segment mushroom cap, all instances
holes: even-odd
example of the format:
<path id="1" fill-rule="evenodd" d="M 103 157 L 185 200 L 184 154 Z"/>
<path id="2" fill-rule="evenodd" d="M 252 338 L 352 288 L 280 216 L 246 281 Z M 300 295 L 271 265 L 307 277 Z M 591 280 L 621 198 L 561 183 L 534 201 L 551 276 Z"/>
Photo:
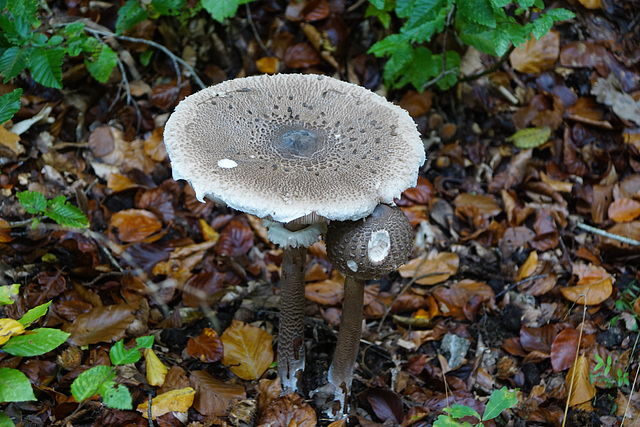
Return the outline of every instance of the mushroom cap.
<path id="1" fill-rule="evenodd" d="M 386 205 L 378 205 L 370 216 L 357 221 L 331 222 L 328 228 L 326 238 L 327 255 L 333 266 L 343 275 L 362 280 L 367 280 L 379 278 L 387 274 L 406 262 L 413 245 L 413 232 L 409 221 L 400 208 Z"/>
<path id="2" fill-rule="evenodd" d="M 226 81 L 197 92 L 180 102 L 166 124 L 164 132 L 165 145 L 172 164 L 174 179 L 184 179 L 190 183 L 200 201 L 208 198 L 247 213 L 281 222 L 314 223 L 318 219 L 343 220 L 358 219 L 370 214 L 378 203 L 391 203 L 406 189 L 416 184 L 419 168 L 425 161 L 424 147 L 415 124 L 406 111 L 365 88 L 325 76 L 293 74 L 262 75 Z"/>

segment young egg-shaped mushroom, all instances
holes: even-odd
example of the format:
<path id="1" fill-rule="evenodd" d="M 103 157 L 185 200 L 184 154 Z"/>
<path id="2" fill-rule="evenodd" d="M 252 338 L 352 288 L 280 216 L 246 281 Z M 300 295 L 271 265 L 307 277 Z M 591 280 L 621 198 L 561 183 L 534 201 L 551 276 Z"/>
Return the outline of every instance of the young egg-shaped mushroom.
<path id="1" fill-rule="evenodd" d="M 355 220 L 369 215 L 378 203 L 390 203 L 406 189 L 416 184 L 419 168 L 425 160 L 424 148 L 415 124 L 406 111 L 364 88 L 328 77 L 315 75 L 283 74 L 271 76 L 265 75 L 229 80 L 191 95 L 179 104 L 165 126 L 164 139 L 175 179 L 184 179 L 191 184 L 199 200 L 210 199 L 267 220 L 270 240 L 283 247 L 280 326 L 278 340 L 278 369 L 284 391 L 300 391 L 300 379 L 304 366 L 304 270 L 306 262 L 306 248 L 322 234 L 327 220 Z"/>
<path id="2" fill-rule="evenodd" d="M 326 237 L 327 254 L 334 267 L 345 276 L 343 310 L 336 347 L 328 375 L 328 380 L 332 388 L 334 403 L 331 409 L 335 411 L 334 416 L 344 413 L 346 409 L 360 340 L 363 316 L 363 300 L 365 280 L 381 278 L 406 262 L 413 245 L 413 231 L 408 219 L 400 208 L 381 204 L 377 206 L 371 215 L 358 221 L 330 222 Z"/>

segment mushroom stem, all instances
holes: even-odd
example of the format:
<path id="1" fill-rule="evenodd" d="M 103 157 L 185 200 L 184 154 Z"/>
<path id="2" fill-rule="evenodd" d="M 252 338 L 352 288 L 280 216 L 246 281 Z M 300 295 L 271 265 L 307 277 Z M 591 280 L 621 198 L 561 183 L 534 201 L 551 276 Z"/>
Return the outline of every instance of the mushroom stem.
<path id="1" fill-rule="evenodd" d="M 346 412 L 347 404 L 347 399 L 349 395 L 362 331 L 364 286 L 364 281 L 346 275 L 344 286 L 344 295 L 342 315 L 338 337 L 332 363 L 328 373 L 328 380 L 335 388 L 334 400 L 340 402 L 342 412 Z"/>
<path id="2" fill-rule="evenodd" d="M 280 304 L 280 316 L 277 353 L 278 367 L 278 373 L 281 380 L 283 394 L 293 391 L 297 392 L 301 391 L 301 379 L 305 364 L 304 339 L 304 314 L 305 296 L 304 277 L 307 249 L 306 247 L 284 247 L 283 252 L 281 285 Z"/>

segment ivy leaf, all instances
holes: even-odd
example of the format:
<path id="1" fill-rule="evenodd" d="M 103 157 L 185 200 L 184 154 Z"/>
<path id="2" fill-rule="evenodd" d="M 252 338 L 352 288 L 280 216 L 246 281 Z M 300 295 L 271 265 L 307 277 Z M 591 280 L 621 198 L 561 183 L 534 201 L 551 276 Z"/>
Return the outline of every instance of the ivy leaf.
<path id="1" fill-rule="evenodd" d="M 76 228 L 88 228 L 90 224 L 87 218 L 79 208 L 67 202 L 66 201 L 64 196 L 56 196 L 54 199 L 47 201 L 47 208 L 45 214 L 50 218 L 63 227 Z"/>
<path id="2" fill-rule="evenodd" d="M 10 120 L 21 107 L 20 99 L 22 94 L 22 89 L 18 88 L 4 95 L 0 96 L 0 125 Z"/>
<path id="3" fill-rule="evenodd" d="M 0 73 L 5 77 L 3 81 L 6 83 L 11 79 L 17 76 L 27 65 L 28 56 L 32 52 L 32 48 L 22 48 L 17 46 L 13 46 L 5 50 L 0 59 Z"/>
<path id="4" fill-rule="evenodd" d="M 117 65 L 117 55 L 107 44 L 103 44 L 99 53 L 94 61 L 85 60 L 86 66 L 89 72 L 95 79 L 101 83 L 105 83 L 108 79 L 112 71 Z"/>
<path id="5" fill-rule="evenodd" d="M 34 401 L 36 400 L 31 384 L 29 380 L 24 373 L 12 368 L 2 367 L 0 370 L 0 402 L 11 402 Z"/>
<path id="6" fill-rule="evenodd" d="M 45 86 L 60 89 L 62 88 L 62 64 L 67 49 L 61 48 L 38 49 L 34 49 L 28 60 L 28 66 L 34 80 L 39 83 Z"/>
<path id="7" fill-rule="evenodd" d="M 40 328 L 22 335 L 12 336 L 2 348 L 3 351 L 15 356 L 22 356 L 27 357 L 41 355 L 53 350 L 66 341 L 70 334 L 54 328 Z"/>
<path id="8" fill-rule="evenodd" d="M 488 402 L 487 402 L 485 411 L 481 421 L 485 421 L 498 417 L 503 410 L 513 407 L 518 402 L 517 397 L 516 390 L 510 392 L 505 386 L 501 389 L 493 391 Z"/>
<path id="9" fill-rule="evenodd" d="M 17 193 L 17 197 L 21 204 L 28 213 L 35 214 L 42 214 L 46 211 L 47 203 L 46 199 L 42 193 L 34 191 L 25 191 Z"/>
<path id="10" fill-rule="evenodd" d="M 125 5 L 119 8 L 118 13 L 118 17 L 116 21 L 116 34 L 121 35 L 124 31 L 129 29 L 148 18 L 148 14 L 146 10 L 142 8 L 137 0 L 128 0 Z"/>
<path id="11" fill-rule="evenodd" d="M 112 367 L 101 365 L 90 368 L 81 374 L 75 379 L 71 385 L 71 392 L 76 401 L 81 402 L 91 397 L 96 394 L 104 382 L 105 383 L 111 381 L 115 378 L 115 373 Z"/>

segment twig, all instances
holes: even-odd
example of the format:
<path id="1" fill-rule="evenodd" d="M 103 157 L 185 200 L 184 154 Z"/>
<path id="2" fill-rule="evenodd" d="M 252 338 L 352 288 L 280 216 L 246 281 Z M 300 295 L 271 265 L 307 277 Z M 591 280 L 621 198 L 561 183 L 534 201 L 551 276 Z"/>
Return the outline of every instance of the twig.
<path id="1" fill-rule="evenodd" d="M 251 28 L 255 38 L 258 44 L 264 52 L 265 54 L 270 56 L 272 54 L 269 50 L 264 44 L 260 36 L 254 23 L 251 15 L 251 11 L 248 3 L 245 3 L 245 5 L 247 17 L 248 22 Z"/>
<path id="2" fill-rule="evenodd" d="M 588 225 L 580 222 L 576 226 L 583 230 L 588 231 L 600 236 L 619 241 L 626 244 L 633 246 L 640 246 L 640 241 L 630 238 L 614 234 L 608 232 Z"/>

